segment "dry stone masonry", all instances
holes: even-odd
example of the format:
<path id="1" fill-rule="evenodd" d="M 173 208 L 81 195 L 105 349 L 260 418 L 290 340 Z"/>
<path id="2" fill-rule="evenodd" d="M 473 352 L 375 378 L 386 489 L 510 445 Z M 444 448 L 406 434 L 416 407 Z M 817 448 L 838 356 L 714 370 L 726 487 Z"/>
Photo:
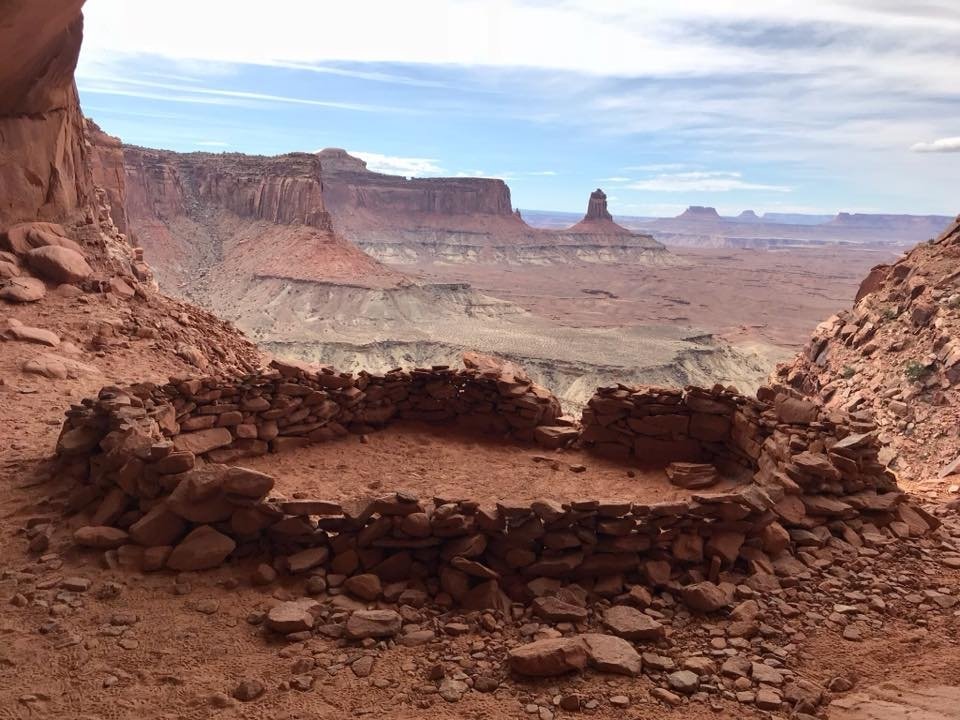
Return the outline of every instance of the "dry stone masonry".
<path id="1" fill-rule="evenodd" d="M 695 611 L 712 612 L 732 604 L 734 584 L 744 583 L 757 591 L 791 585 L 822 549 L 869 549 L 896 536 L 923 535 L 939 523 L 906 501 L 892 474 L 877 459 L 879 448 L 873 425 L 854 415 L 824 411 L 812 402 L 764 387 L 755 400 L 726 389 L 600 388 L 584 414 L 582 429 L 561 414 L 557 399 L 510 366 L 493 367 L 474 356 L 463 371 L 444 367 L 354 375 L 275 362 L 272 370 L 232 380 L 209 378 L 174 379 L 166 385 L 142 384 L 124 390 L 110 387 L 68 411 L 57 449 L 61 471 L 77 481 L 68 510 L 89 512 L 89 524 L 74 533 L 77 544 L 113 553 L 114 561 L 143 570 L 199 570 L 218 566 L 229 558 L 265 555 L 283 559 L 274 565 L 294 575 L 322 570 L 339 577 L 353 596 L 372 601 L 400 581 L 432 589 L 435 601 L 470 609 L 509 609 L 510 601 L 532 603 L 539 617 L 577 622 L 586 611 L 559 592 L 566 582 L 608 598 L 640 586 L 670 590 Z M 555 447 L 575 443 L 633 465 L 669 465 L 671 481 L 697 489 L 723 476 L 740 483 L 722 492 L 693 490 L 689 500 L 649 504 L 587 497 L 485 506 L 465 498 L 418 498 L 399 491 L 344 504 L 320 498 L 287 499 L 273 496 L 274 478 L 233 464 L 245 456 L 276 452 L 381 427 L 397 418 L 459 424 L 467 429 Z M 629 636 L 657 631 L 635 618 L 610 616 L 606 622 Z"/>

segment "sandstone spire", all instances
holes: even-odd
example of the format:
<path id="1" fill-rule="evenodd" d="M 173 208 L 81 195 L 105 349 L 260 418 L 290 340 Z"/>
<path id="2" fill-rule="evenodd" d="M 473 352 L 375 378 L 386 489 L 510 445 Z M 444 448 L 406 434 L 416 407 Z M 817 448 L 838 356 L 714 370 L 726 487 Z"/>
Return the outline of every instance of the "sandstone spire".
<path id="1" fill-rule="evenodd" d="M 584 219 L 587 220 L 612 220 L 612 216 L 607 209 L 607 195 L 599 188 L 592 192 L 589 200 L 587 212 Z"/>

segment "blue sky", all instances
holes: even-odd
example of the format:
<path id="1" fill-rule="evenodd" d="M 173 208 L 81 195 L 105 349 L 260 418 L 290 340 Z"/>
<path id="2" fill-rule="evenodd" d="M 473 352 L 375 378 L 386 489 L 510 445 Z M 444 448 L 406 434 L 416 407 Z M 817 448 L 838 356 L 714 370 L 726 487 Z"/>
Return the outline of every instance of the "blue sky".
<path id="1" fill-rule="evenodd" d="M 490 176 L 507 179 L 517 207 L 582 212 L 590 189 L 606 188 L 614 214 L 671 216 L 691 204 L 713 205 L 728 215 L 743 210 L 826 213 L 846 211 L 956 214 L 960 209 L 960 4 L 954 0 L 804 0 L 624 0 L 434 0 L 329 2 L 313 0 L 172 0 L 152 4 L 123 0 L 87 0 L 84 46 L 77 75 L 83 109 L 107 131 L 135 144 L 179 150 L 232 151 L 266 154 L 340 146 L 367 159 L 371 168 L 400 174 Z"/>

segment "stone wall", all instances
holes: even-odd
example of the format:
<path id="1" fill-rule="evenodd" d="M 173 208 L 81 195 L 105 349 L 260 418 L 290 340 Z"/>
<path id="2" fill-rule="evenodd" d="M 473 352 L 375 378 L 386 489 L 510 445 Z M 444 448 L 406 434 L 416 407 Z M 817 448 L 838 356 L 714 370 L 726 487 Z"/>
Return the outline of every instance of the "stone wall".
<path id="1" fill-rule="evenodd" d="M 703 581 L 746 582 L 759 591 L 794 582 L 822 546 L 845 547 L 856 553 L 864 541 L 881 543 L 896 535 L 924 534 L 937 522 L 907 503 L 890 473 L 876 461 L 878 444 L 870 429 L 856 417 L 823 415 L 816 405 L 765 389 L 757 401 L 723 389 L 601 388 L 585 413 L 583 434 L 562 419 L 554 396 L 508 370 L 439 368 L 354 376 L 276 363 L 273 371 L 236 380 L 180 379 L 163 386 L 144 384 L 124 390 L 110 388 L 70 410 L 57 447 L 61 472 L 77 481 L 67 510 L 90 512 L 89 524 L 75 532 L 78 544 L 106 550 L 112 561 L 146 570 L 199 570 L 217 566 L 230 557 L 266 555 L 291 574 L 325 571 L 328 576 L 365 576 L 353 585 L 392 583 L 415 592 L 429 591 L 437 602 L 472 608 L 506 608 L 510 600 L 521 602 L 571 581 L 600 595 L 617 595 L 630 582 L 674 588 L 699 610 L 713 602 L 702 590 Z M 632 463 L 689 459 L 715 461 L 723 470 L 754 478 L 726 492 L 692 493 L 688 501 L 651 504 L 583 498 L 485 506 L 463 498 L 420 499 L 398 491 L 345 504 L 320 498 L 290 499 L 272 497 L 273 477 L 227 464 L 246 454 L 277 451 L 383 425 L 396 417 L 459 424 L 471 429 L 552 444 L 579 443 Z"/>

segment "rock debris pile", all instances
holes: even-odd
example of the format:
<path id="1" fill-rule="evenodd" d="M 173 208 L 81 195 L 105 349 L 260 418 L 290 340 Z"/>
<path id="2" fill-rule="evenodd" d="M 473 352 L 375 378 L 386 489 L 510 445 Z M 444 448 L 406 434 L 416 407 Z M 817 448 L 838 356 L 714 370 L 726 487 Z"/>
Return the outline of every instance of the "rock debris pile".
<path id="1" fill-rule="evenodd" d="M 880 439 L 889 446 L 885 456 L 901 474 L 915 477 L 918 489 L 937 494 L 960 492 L 960 391 L 960 219 L 932 242 L 920 244 L 895 263 L 875 267 L 861 285 L 855 306 L 831 317 L 819 325 L 802 353 L 792 363 L 780 365 L 772 380 L 819 399 L 828 408 L 855 412 L 871 418 L 880 428 Z"/>

